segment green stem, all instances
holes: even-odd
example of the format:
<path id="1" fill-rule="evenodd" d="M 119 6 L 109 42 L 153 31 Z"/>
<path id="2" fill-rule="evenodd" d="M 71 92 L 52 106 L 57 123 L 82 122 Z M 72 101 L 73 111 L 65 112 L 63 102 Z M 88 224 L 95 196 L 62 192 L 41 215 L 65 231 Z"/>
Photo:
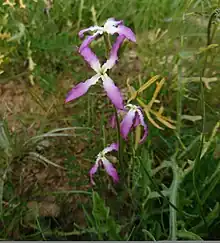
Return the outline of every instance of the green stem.
<path id="1" fill-rule="evenodd" d="M 177 163 L 173 163 L 172 165 L 173 175 L 173 179 L 171 187 L 170 202 L 170 203 L 176 207 L 177 204 L 178 188 L 180 181 L 179 177 L 178 168 L 176 164 Z M 172 241 L 177 239 L 177 212 L 170 204 L 170 238 Z"/>
<path id="2" fill-rule="evenodd" d="M 211 15 L 209 19 L 207 30 L 207 45 L 208 47 L 211 43 L 214 36 L 215 31 L 214 30 L 212 34 L 211 32 L 212 22 L 215 17 L 216 19 L 216 15 L 215 10 Z"/>
<path id="3" fill-rule="evenodd" d="M 216 25 L 213 31 L 212 30 L 212 22 L 214 18 L 215 20 L 216 16 L 216 12 L 214 11 L 211 15 L 209 19 L 207 30 L 207 47 L 212 44 L 213 38 L 214 40 L 215 33 L 217 29 Z M 210 51 L 206 51 L 204 63 L 204 65 L 201 76 L 203 77 L 205 73 L 206 67 L 208 60 L 208 52 Z"/>
<path id="4" fill-rule="evenodd" d="M 103 141 L 103 146 L 106 147 L 106 135 L 105 126 L 103 123 L 102 127 Z"/>
<path id="5" fill-rule="evenodd" d="M 143 160 L 139 159 L 140 163 L 141 163 L 146 174 L 154 187 L 154 188 L 158 193 L 170 206 L 184 217 L 184 216 L 191 217 L 191 215 L 187 213 L 183 212 L 185 211 L 180 211 L 171 201 L 167 199 L 161 191 L 157 184 L 155 182 L 152 178 L 151 176 L 145 167 L 145 166 L 142 161 Z M 171 167 L 172 169 L 172 164 L 168 161 L 167 160 L 165 168 L 166 167 Z M 179 181 L 178 185 L 182 182 L 183 178 L 180 178 Z"/>
<path id="6" fill-rule="evenodd" d="M 104 34 L 104 39 L 106 50 L 106 57 L 107 59 L 110 53 L 111 47 L 111 43 L 109 37 L 109 35 L 105 33 Z"/>
<path id="7" fill-rule="evenodd" d="M 179 60 L 178 69 L 177 86 L 178 86 L 177 99 L 177 132 L 178 138 L 180 138 L 182 118 L 182 105 L 183 89 L 184 89 L 183 84 L 181 64 L 181 60 Z M 179 142 L 178 140 L 177 148 L 179 148 Z"/>
<path id="8" fill-rule="evenodd" d="M 122 145 L 123 145 L 122 143 L 120 131 L 120 124 L 117 110 L 115 107 L 116 124 L 117 128 L 117 138 L 119 146 L 118 152 L 118 156 L 119 162 L 121 168 L 122 174 L 123 179 L 125 174 L 123 159 L 123 150 Z"/>
<path id="9" fill-rule="evenodd" d="M 193 171 L 193 184 L 197 200 L 200 209 L 201 217 L 204 223 L 206 230 L 207 231 L 208 231 L 208 227 L 204 213 L 203 206 L 203 204 L 200 198 L 196 183 L 196 175 L 197 169 L 201 161 L 201 156 L 203 148 L 204 142 L 205 127 L 206 121 L 206 115 L 205 98 L 204 85 L 202 79 L 202 78 L 205 74 L 206 67 L 208 62 L 208 50 L 205 54 L 205 58 L 204 62 L 203 67 L 200 74 L 200 93 L 201 107 L 203 115 L 202 125 L 201 140 L 197 155 L 195 159 Z M 207 46 L 211 44 L 213 39 L 214 35 L 211 35 L 211 27 L 212 21 L 215 16 L 215 11 L 210 17 L 207 29 Z"/>
<path id="10" fill-rule="evenodd" d="M 122 176 L 122 178 L 126 178 L 124 177 L 125 173 L 122 155 L 123 155 L 122 140 L 121 141 L 120 129 L 120 125 L 117 109 L 115 108 L 116 123 L 117 129 L 117 138 L 119 147 L 118 154 L 119 163 L 121 168 Z M 106 49 L 106 57 L 107 59 L 110 53 L 111 47 L 111 43 L 109 37 L 109 35 L 105 33 L 104 34 L 104 41 Z M 108 73 L 109 75 L 109 70 Z"/>

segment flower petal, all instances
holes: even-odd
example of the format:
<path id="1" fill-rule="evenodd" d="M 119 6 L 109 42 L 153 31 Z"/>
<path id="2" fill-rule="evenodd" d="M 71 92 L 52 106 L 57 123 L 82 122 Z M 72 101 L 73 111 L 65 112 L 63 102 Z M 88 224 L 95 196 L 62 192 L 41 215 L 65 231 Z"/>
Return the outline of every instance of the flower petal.
<path id="1" fill-rule="evenodd" d="M 125 38 L 125 36 L 121 35 L 119 35 L 116 40 L 112 48 L 110 53 L 110 57 L 102 67 L 105 71 L 112 68 L 115 64 L 118 59 L 118 50 L 121 45 L 123 42 Z"/>
<path id="2" fill-rule="evenodd" d="M 118 20 L 118 21 L 114 19 L 116 18 L 111 17 L 112 18 L 108 18 L 105 24 L 105 25 L 109 25 L 109 24 L 114 26 L 118 26 L 119 24 L 123 24 L 123 20 Z"/>
<path id="3" fill-rule="evenodd" d="M 97 72 L 99 71 L 101 66 L 100 67 L 100 63 L 97 57 L 88 46 L 86 47 L 85 47 L 82 49 L 81 50 L 79 53 L 81 54 L 91 67 L 91 68 Z"/>
<path id="4" fill-rule="evenodd" d="M 105 154 L 112 151 L 118 151 L 119 147 L 118 143 L 112 143 L 111 145 L 107 147 L 102 151 L 103 153 L 104 154 Z"/>
<path id="5" fill-rule="evenodd" d="M 140 123 L 140 119 L 138 113 L 136 113 L 134 120 L 133 127 L 137 127 Z"/>
<path id="6" fill-rule="evenodd" d="M 97 74 L 95 75 L 91 78 L 87 80 L 84 82 L 82 82 L 78 84 L 74 87 L 72 89 L 67 95 L 66 100 L 65 98 L 65 103 L 66 103 L 79 97 L 85 94 L 92 85 L 96 84 L 96 83 L 100 77 L 100 76 L 101 75 Z"/>
<path id="7" fill-rule="evenodd" d="M 129 110 L 128 112 L 122 121 L 121 124 L 120 128 L 122 137 L 125 139 L 127 139 L 128 134 L 131 129 L 133 125 L 136 114 L 136 111 L 134 110 Z"/>
<path id="8" fill-rule="evenodd" d="M 112 177 L 114 182 L 117 183 L 119 181 L 119 177 L 117 172 L 116 170 L 110 162 L 105 158 L 102 159 L 103 165 L 107 173 Z"/>
<path id="9" fill-rule="evenodd" d="M 146 138 L 148 134 L 148 129 L 146 124 L 144 120 L 144 116 L 140 108 L 136 110 L 138 111 L 137 112 L 140 120 L 140 124 L 144 127 L 144 132 L 143 136 L 139 142 L 139 143 L 143 143 Z"/>
<path id="10" fill-rule="evenodd" d="M 133 42 L 136 42 L 136 38 L 134 33 L 133 33 L 131 29 L 123 25 L 119 25 L 117 28 L 117 32 L 119 35 L 123 35 L 129 40 Z"/>
<path id="11" fill-rule="evenodd" d="M 96 173 L 99 166 L 99 162 L 100 158 L 99 157 L 96 161 L 95 165 L 91 168 L 89 172 L 91 184 L 95 185 L 95 183 L 93 179 L 93 175 Z"/>
<path id="12" fill-rule="evenodd" d="M 124 23 L 123 22 L 122 20 L 117 21 L 113 18 L 109 18 L 104 25 L 104 31 L 108 33 L 109 34 L 114 35 L 112 34 L 117 33 L 117 26 Z"/>
<path id="13" fill-rule="evenodd" d="M 103 86 L 106 92 L 108 97 L 109 97 L 111 101 L 115 106 L 118 109 L 123 109 L 123 99 L 121 93 L 119 89 L 114 83 L 112 79 L 106 74 L 105 74 L 101 76 L 101 77 L 103 81 Z"/>
<path id="14" fill-rule="evenodd" d="M 99 32 L 98 32 L 93 35 L 88 36 L 82 43 L 79 48 L 79 52 L 81 53 L 84 48 L 89 46 L 92 41 L 99 35 Z"/>
<path id="15" fill-rule="evenodd" d="M 79 32 L 78 34 L 80 38 L 83 38 L 84 37 L 84 33 L 88 32 L 89 31 L 93 31 L 91 32 L 95 31 L 99 31 L 103 29 L 103 27 L 95 26 L 91 26 L 91 27 L 84 29 L 80 31 Z"/>

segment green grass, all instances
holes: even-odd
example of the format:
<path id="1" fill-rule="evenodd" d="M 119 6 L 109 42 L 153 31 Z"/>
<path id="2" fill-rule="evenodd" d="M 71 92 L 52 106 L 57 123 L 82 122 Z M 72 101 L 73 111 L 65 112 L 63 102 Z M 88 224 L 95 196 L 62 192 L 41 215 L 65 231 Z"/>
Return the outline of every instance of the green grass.
<path id="1" fill-rule="evenodd" d="M 219 196 L 220 150 L 219 124 L 220 120 L 219 105 L 220 88 L 219 81 L 219 45 L 207 47 L 207 33 L 214 34 L 210 44 L 218 44 L 220 40 L 218 15 L 213 16 L 214 23 L 208 28 L 210 17 L 215 10 L 220 7 L 220 1 L 197 0 L 179 1 L 165 1 L 137 0 L 125 1 L 111 0 L 64 1 L 56 0 L 49 11 L 49 15 L 44 13 L 45 1 L 24 1 L 26 9 L 19 8 L 18 4 L 12 8 L 6 5 L 0 7 L 1 33 L 9 33 L 10 37 L 0 39 L 0 57 L 3 61 L 0 67 L 3 72 L 0 78 L 0 98 L 8 82 L 13 81 L 16 90 L 17 84 L 22 84 L 27 101 L 18 113 L 13 114 L 15 101 L 10 109 L 6 107 L 7 112 L 1 111 L 0 140 L 0 239 L 7 240 L 199 240 L 219 240 L 220 214 Z M 137 44 L 127 43 L 123 46 L 119 62 L 111 74 L 112 79 L 130 96 L 126 83 L 128 78 L 131 86 L 137 90 L 156 74 L 166 78 L 157 98 L 161 103 L 154 103 L 153 110 L 158 110 L 163 104 L 165 115 L 175 120 L 176 129 L 169 128 L 152 116 L 163 129 L 157 129 L 146 116 L 149 134 L 145 143 L 135 148 L 135 133 L 129 137 L 129 143 L 123 143 L 123 169 L 117 158 L 115 164 L 121 177 L 119 184 L 114 185 L 102 169 L 95 176 L 96 186 L 90 186 L 88 172 L 95 160 L 96 156 L 104 147 L 117 139 L 117 131 L 110 128 L 109 119 L 114 110 L 100 88 L 94 87 L 84 96 L 77 100 L 65 105 L 63 100 L 71 85 L 87 79 L 93 73 L 76 51 L 81 42 L 77 35 L 79 30 L 95 24 L 102 24 L 109 16 L 124 20 L 126 25 L 132 28 L 137 36 Z M 146 104 L 151 100 L 156 87 L 155 83 L 137 97 Z M 104 57 L 104 44 L 101 39 L 92 45 L 98 56 Z M 13 126 L 11 113 L 19 126 Z M 48 207 L 54 207 L 55 213 L 47 212 Z M 116 158 L 118 153 L 111 153 Z"/>

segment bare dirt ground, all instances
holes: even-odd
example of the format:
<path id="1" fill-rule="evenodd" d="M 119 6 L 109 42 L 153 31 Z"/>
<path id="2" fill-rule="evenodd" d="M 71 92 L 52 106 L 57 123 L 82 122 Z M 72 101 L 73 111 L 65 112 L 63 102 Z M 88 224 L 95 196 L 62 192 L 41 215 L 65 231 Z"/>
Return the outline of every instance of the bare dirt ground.
<path id="1" fill-rule="evenodd" d="M 87 197 L 79 196 L 75 194 L 62 194 L 65 200 L 58 200 L 51 192 L 67 192 L 73 190 L 87 190 L 91 185 L 84 183 L 81 187 L 79 181 L 88 181 L 88 173 L 81 173 L 70 182 L 69 177 L 66 173 L 72 173 L 65 168 L 65 157 L 61 153 L 57 152 L 64 144 L 70 154 L 72 153 L 76 158 L 73 163 L 77 163 L 78 168 L 83 171 L 88 171 L 90 165 L 88 161 L 84 161 L 82 155 L 85 148 L 86 144 L 75 138 L 73 143 L 69 140 L 62 138 L 57 139 L 44 140 L 43 148 L 34 147 L 31 152 L 39 154 L 45 157 L 62 168 L 58 168 L 52 165 L 35 160 L 30 156 L 19 159 L 14 159 L 11 166 L 12 174 L 12 182 L 17 196 L 24 200 L 32 213 L 26 217 L 28 226 L 33 217 L 37 211 L 38 216 L 57 217 L 61 214 L 66 214 L 66 222 L 72 222 L 73 214 L 78 216 L 74 218 L 78 224 L 83 224 L 84 222 L 81 211 L 78 207 L 79 202 L 84 203 L 87 201 Z M 0 107 L 0 113 L 1 119 L 6 119 L 11 132 L 15 132 L 19 136 L 23 136 L 25 130 L 25 135 L 28 139 L 37 134 L 42 122 L 42 118 L 48 119 L 49 122 L 52 116 L 50 130 L 59 127 L 56 123 L 63 123 L 58 121 L 60 116 L 64 116 L 65 113 L 68 114 L 69 108 L 64 106 L 64 93 L 69 89 L 72 84 L 72 80 L 65 79 L 62 86 L 62 91 L 43 99 L 43 91 L 38 86 L 32 87 L 27 86 L 23 81 L 12 81 L 6 84 L 0 84 L 0 96 L 1 100 Z M 42 108 L 39 99 L 43 100 L 44 105 Z M 65 202 L 65 206 L 62 204 Z"/>

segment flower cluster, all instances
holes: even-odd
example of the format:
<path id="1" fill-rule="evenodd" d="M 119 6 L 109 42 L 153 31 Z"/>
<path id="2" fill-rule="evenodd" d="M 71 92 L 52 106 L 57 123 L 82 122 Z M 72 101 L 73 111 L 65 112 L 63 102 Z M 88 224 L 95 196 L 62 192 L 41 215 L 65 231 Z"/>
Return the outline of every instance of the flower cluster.
<path id="1" fill-rule="evenodd" d="M 131 129 L 139 125 L 143 126 L 144 130 L 144 134 L 140 141 L 141 144 L 146 139 L 147 133 L 147 126 L 144 120 L 143 112 L 140 107 L 132 104 L 124 105 L 123 98 L 119 89 L 114 82 L 109 76 L 107 72 L 115 65 L 118 59 L 118 51 L 125 39 L 136 43 L 135 35 L 130 28 L 126 27 L 121 20 L 117 21 L 113 18 L 109 18 L 106 22 L 103 27 L 97 26 L 92 26 L 79 32 L 79 37 L 83 39 L 85 32 L 92 32 L 92 34 L 87 36 L 82 43 L 78 50 L 80 54 L 95 72 L 95 75 L 87 80 L 76 85 L 67 95 L 65 102 L 71 101 L 87 93 L 87 92 L 91 86 L 96 84 L 101 79 L 105 91 L 112 103 L 116 108 L 119 114 L 124 116 L 120 124 L 120 132 L 122 137 L 126 140 Z M 111 35 L 118 34 L 116 40 L 111 49 L 109 59 L 103 64 L 101 64 L 98 58 L 89 46 L 92 41 L 105 33 Z M 93 176 L 96 172 L 99 166 L 103 165 L 107 173 L 112 177 L 114 182 L 119 182 L 119 177 L 115 168 L 106 157 L 106 153 L 113 151 L 118 151 L 118 143 L 113 143 L 98 154 L 95 164 L 89 171 L 91 183 L 94 184 Z M 111 125 L 114 129 L 116 125 L 116 118 L 114 115 L 111 120 Z"/>

